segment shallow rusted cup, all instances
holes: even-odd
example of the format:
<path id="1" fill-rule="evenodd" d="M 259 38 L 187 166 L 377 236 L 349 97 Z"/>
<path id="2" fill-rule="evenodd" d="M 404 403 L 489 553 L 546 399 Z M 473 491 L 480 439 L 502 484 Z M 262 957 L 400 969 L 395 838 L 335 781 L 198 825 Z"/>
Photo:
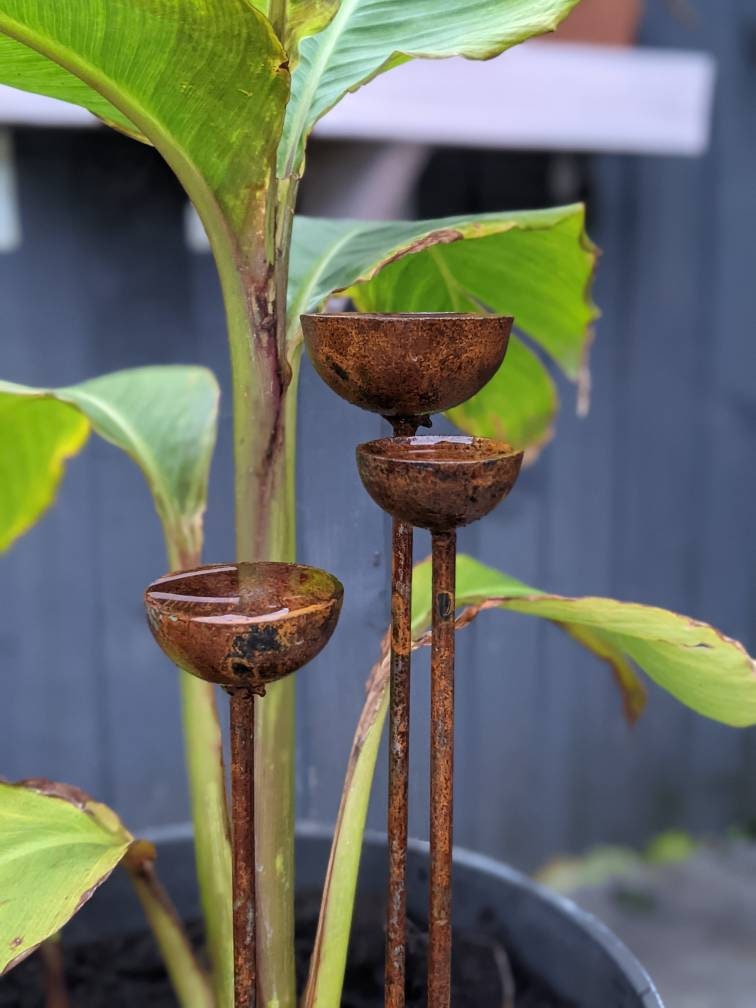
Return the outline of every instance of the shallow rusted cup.
<path id="1" fill-rule="evenodd" d="M 482 438 L 458 436 L 417 436 L 402 438 L 385 438 L 360 445 L 357 449 L 358 469 L 365 488 L 376 503 L 392 516 L 413 526 L 436 532 L 443 532 L 467 525 L 485 516 L 510 492 L 520 472 L 523 454 L 504 443 Z"/>
<path id="2" fill-rule="evenodd" d="M 160 647 L 178 665 L 199 678 L 228 687 L 248 689 L 261 695 L 270 683 L 304 666 L 322 650 L 336 627 L 343 599 L 343 587 L 335 577 L 321 570 L 301 565 L 263 562 L 207 566 L 167 575 L 150 584 L 144 595 L 149 626 Z"/>
<path id="3" fill-rule="evenodd" d="M 354 405 L 387 417 L 417 417 L 445 411 L 471 398 L 493 377 L 504 359 L 513 321 L 511 317 L 487 315 L 440 313 L 430 314 L 371 314 L 347 313 L 302 315 L 301 320 L 308 353 L 318 374 L 339 395 Z"/>

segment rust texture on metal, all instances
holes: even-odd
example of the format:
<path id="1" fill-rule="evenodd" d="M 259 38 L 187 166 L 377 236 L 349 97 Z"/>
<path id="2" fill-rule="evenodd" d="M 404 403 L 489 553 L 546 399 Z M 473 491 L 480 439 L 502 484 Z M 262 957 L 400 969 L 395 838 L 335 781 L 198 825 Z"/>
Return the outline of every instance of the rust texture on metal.
<path id="1" fill-rule="evenodd" d="M 387 417 L 423 417 L 449 409 L 469 399 L 493 377 L 504 359 L 513 320 L 504 316 L 443 313 L 425 314 L 387 314 L 337 313 L 302 316 L 301 320 L 308 353 L 318 374 L 338 395 L 355 405 Z"/>
<path id="2" fill-rule="evenodd" d="M 414 526 L 431 531 L 433 544 L 431 684 L 430 889 L 427 1005 L 431 1008 L 450 1008 L 452 923 L 451 910 L 454 728 L 455 592 L 456 530 L 485 516 L 507 496 L 518 478 L 524 454 L 503 443 L 481 438 L 454 436 L 415 436 L 418 425 L 430 426 L 430 415 L 451 408 L 471 398 L 493 377 L 504 359 L 513 320 L 508 317 L 444 314 L 389 315 L 341 313 L 301 316 L 305 342 L 316 372 L 337 394 L 351 403 L 384 416 L 392 424 L 394 436 L 357 446 L 357 465 L 363 484 L 374 501 L 393 518 L 392 611 L 390 674 L 389 806 L 389 868 L 384 1005 L 388 1008 L 405 1008 L 406 876 L 409 758 L 412 542 Z"/>
<path id="3" fill-rule="evenodd" d="M 230 689 L 230 733 L 233 842 L 233 919 L 235 1008 L 255 1008 L 256 997 L 255 886 L 254 771 L 254 694 L 246 689 Z"/>
<path id="4" fill-rule="evenodd" d="M 404 1008 L 405 998 L 406 932 L 406 874 L 408 827 L 409 742 L 410 724 L 411 624 L 411 596 L 413 553 L 413 528 L 395 519 L 393 525 L 390 684 L 388 830 L 389 872 L 386 927 L 385 1004 L 388 1008 Z"/>
<path id="5" fill-rule="evenodd" d="M 453 773 L 454 757 L 455 573 L 456 563 L 456 531 L 434 533 L 432 541 L 432 601 L 431 690 L 430 726 L 431 740 L 430 781 L 430 883 L 428 973 L 428 1005 L 434 1008 L 449 1008 L 451 993 L 452 917 Z"/>
<path id="6" fill-rule="evenodd" d="M 414 526 L 440 532 L 467 525 L 483 517 L 507 495 L 516 481 L 521 467 L 523 454 L 502 443 L 480 438 L 419 436 L 406 438 L 386 438 L 360 445 L 357 449 L 358 471 L 368 492 L 378 505 L 394 517 Z"/>
<path id="7" fill-rule="evenodd" d="M 307 664 L 325 646 L 337 623 L 343 597 L 343 587 L 335 577 L 321 570 L 296 564 L 269 563 L 246 563 L 205 566 L 191 571 L 170 574 L 151 584 L 144 595 L 149 625 L 160 646 L 176 664 L 200 678 L 226 687 L 243 688 L 262 695 L 267 685 Z"/>
<path id="8" fill-rule="evenodd" d="M 159 645 L 174 662 L 198 678 L 221 685 L 230 696 L 231 800 L 233 834 L 233 917 L 235 1008 L 256 1008 L 254 768 L 254 694 L 264 695 L 266 686 L 305 665 L 323 649 L 335 629 L 343 599 L 343 587 L 335 577 L 321 570 L 300 565 L 262 562 L 212 565 L 168 575 L 150 584 L 144 595 L 149 626 Z"/>

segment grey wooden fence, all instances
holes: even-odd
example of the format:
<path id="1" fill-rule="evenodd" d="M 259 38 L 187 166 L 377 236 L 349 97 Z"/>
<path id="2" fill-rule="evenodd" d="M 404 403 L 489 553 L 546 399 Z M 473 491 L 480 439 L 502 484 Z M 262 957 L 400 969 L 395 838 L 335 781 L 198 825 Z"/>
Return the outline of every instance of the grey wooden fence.
<path id="1" fill-rule="evenodd" d="M 565 386 L 558 436 L 497 515 L 463 535 L 463 548 L 531 583 L 560 592 L 609 594 L 683 610 L 754 646 L 754 387 L 756 86 L 748 3 L 699 3 L 700 28 L 690 33 L 658 5 L 650 13 L 646 33 L 655 44 L 711 47 L 721 63 L 712 153 L 700 161 L 599 157 L 591 161 L 594 237 L 604 249 L 596 295 L 603 309 L 593 356 L 593 403 L 587 420 L 574 416 L 574 390 Z M 75 782 L 117 807 L 134 830 L 186 820 L 175 677 L 147 634 L 141 610 L 141 588 L 165 567 L 158 527 L 137 469 L 109 446 L 95 441 L 70 465 L 56 509 L 0 562 L 0 650 L 4 680 L 0 713 L 0 772 L 10 778 L 40 774 Z M 649 710 L 634 731 L 627 729 L 608 673 L 555 630 L 523 616 L 488 614 L 459 643 L 458 841 L 530 867 L 557 853 L 602 841 L 639 843 L 664 827 L 713 832 L 756 816 L 756 733 L 730 730 L 699 719 L 652 686 Z M 0 374 L 30 384 L 63 384 L 117 368 L 155 362 L 200 361 L 214 368 L 228 388 L 221 309 L 210 257 L 189 252 L 183 237 L 184 199 L 152 152 L 108 134 L 19 130 L 15 136 L 23 243 L 0 257 Z M 380 423 L 339 402 L 304 368 L 299 462 L 301 558 L 334 570 L 348 588 L 344 616 L 333 645 L 299 684 L 299 815 L 332 822 L 366 672 L 375 655 L 387 612 L 387 527 L 359 486 L 352 459 L 355 442 L 378 434 Z M 208 519 L 208 559 L 232 556 L 229 402 L 225 396 Z M 425 738 L 415 732 L 412 830 L 426 833 Z M 413 711 L 419 724 L 427 708 L 426 678 L 419 660 Z M 370 824 L 381 827 L 385 778 L 381 769 Z"/>

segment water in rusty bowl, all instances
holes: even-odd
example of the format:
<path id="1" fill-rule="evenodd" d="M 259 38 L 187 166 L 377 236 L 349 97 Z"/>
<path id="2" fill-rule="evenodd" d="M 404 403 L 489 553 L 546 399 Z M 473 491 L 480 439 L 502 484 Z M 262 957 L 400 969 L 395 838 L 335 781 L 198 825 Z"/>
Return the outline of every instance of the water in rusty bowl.
<path id="1" fill-rule="evenodd" d="M 331 637 L 337 623 L 343 599 L 343 587 L 335 577 L 319 569 L 300 565 L 262 562 L 203 566 L 194 570 L 169 574 L 152 583 L 145 592 L 145 604 L 149 625 L 159 645 L 176 664 L 200 678 L 227 687 L 246 688 L 262 694 L 266 685 L 302 667 L 319 653 Z"/>
<path id="2" fill-rule="evenodd" d="M 358 469 L 365 488 L 377 504 L 394 517 L 420 528 L 441 532 L 467 525 L 483 517 L 505 498 L 515 484 L 521 468 L 523 454 L 504 443 L 482 438 L 455 436 L 443 437 L 418 436 L 403 438 L 385 438 L 360 445 L 357 449 Z"/>

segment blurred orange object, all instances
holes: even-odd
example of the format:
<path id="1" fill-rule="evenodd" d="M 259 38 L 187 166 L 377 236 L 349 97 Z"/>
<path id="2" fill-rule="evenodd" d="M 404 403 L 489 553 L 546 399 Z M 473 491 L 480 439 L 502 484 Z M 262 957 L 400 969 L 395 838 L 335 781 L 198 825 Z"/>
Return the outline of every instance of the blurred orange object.
<path id="1" fill-rule="evenodd" d="M 643 11 L 643 0 L 582 0 L 556 32 L 542 38 L 558 41 L 581 42 L 609 45 L 633 45 L 636 40 L 638 27 Z"/>

